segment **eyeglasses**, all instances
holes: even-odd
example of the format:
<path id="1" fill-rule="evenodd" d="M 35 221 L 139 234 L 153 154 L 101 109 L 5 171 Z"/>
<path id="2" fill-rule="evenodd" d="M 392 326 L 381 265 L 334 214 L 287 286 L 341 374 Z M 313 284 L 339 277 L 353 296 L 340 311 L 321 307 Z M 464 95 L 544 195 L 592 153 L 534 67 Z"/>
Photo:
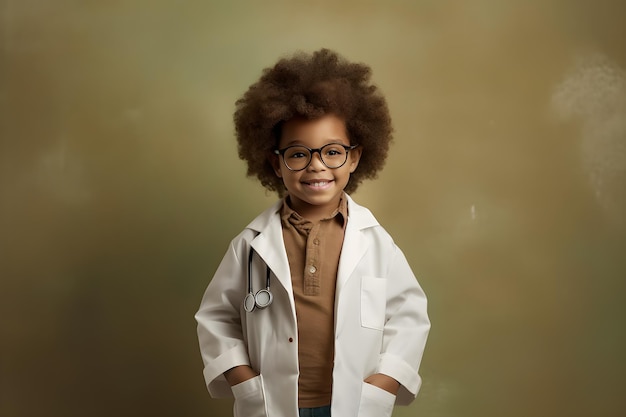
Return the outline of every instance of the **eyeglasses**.
<path id="1" fill-rule="evenodd" d="M 313 149 L 300 145 L 294 145 L 281 149 L 274 150 L 274 154 L 283 156 L 284 165 L 291 171 L 300 171 L 306 169 L 311 163 L 313 154 L 317 152 L 320 156 L 321 161 L 327 168 L 334 169 L 341 167 L 346 163 L 349 151 L 355 149 L 358 145 L 349 146 L 337 143 L 331 143 L 319 148 Z"/>

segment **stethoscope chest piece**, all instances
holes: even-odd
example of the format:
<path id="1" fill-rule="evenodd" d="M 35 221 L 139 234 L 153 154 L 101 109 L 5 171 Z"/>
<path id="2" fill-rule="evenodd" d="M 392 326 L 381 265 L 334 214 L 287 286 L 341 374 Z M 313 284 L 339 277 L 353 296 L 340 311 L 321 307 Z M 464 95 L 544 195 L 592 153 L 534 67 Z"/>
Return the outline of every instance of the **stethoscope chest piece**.
<path id="1" fill-rule="evenodd" d="M 267 266 L 266 279 L 266 288 L 260 290 L 255 293 L 253 292 L 252 287 L 251 267 L 253 255 L 253 250 L 251 249 L 249 254 L 248 277 L 248 293 L 245 297 L 243 303 L 244 310 L 249 313 L 253 311 L 257 308 L 261 309 L 265 308 L 271 304 L 273 300 L 273 296 L 270 290 L 270 270 Z"/>
<path id="2" fill-rule="evenodd" d="M 249 293 L 245 296 L 243 306 L 245 311 L 249 313 L 253 311 L 256 307 L 256 303 L 255 298 L 253 293 Z"/>
<path id="3" fill-rule="evenodd" d="M 255 303 L 257 307 L 261 309 L 266 307 L 270 305 L 272 302 L 273 298 L 272 294 L 269 290 L 269 286 L 267 289 L 262 289 L 257 292 L 254 298 L 255 298 Z"/>
<path id="4" fill-rule="evenodd" d="M 261 289 L 255 294 L 250 292 L 245 296 L 244 301 L 244 310 L 249 313 L 255 310 L 255 308 L 261 309 L 265 308 L 271 304 L 273 300 L 273 296 L 269 289 Z"/>

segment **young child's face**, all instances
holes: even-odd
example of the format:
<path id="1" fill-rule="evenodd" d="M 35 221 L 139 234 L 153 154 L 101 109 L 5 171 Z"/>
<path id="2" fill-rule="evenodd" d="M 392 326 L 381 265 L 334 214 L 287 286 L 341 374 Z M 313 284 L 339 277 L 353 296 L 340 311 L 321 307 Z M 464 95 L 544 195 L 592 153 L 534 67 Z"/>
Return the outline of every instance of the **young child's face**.
<path id="1" fill-rule="evenodd" d="M 276 175 L 282 178 L 294 210 L 304 217 L 310 220 L 317 220 L 329 216 L 338 206 L 341 195 L 348 182 L 350 175 L 357 167 L 362 150 L 358 147 L 348 151 L 346 162 L 339 168 L 329 168 L 321 161 L 319 152 L 314 152 L 310 163 L 306 168 L 299 171 L 289 170 L 283 161 L 286 155 L 273 157 L 272 162 Z M 302 145 L 311 149 L 318 149 L 328 144 L 339 144 L 350 146 L 344 121 L 335 115 L 329 114 L 320 118 L 311 120 L 300 118 L 294 118 L 284 123 L 278 149 L 282 149 L 294 145 Z M 331 158 L 333 154 L 324 150 L 327 159 Z"/>

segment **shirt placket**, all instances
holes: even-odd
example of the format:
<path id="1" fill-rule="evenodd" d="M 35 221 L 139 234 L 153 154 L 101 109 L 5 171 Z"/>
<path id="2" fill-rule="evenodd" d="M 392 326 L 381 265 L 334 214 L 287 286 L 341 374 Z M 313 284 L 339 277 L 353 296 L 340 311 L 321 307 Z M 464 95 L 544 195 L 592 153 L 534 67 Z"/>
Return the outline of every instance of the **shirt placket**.
<path id="1" fill-rule="evenodd" d="M 304 271 L 304 295 L 313 296 L 320 295 L 321 291 L 320 273 L 321 271 L 320 258 L 320 237 L 319 235 L 321 222 L 312 227 L 307 236 L 305 264 Z"/>

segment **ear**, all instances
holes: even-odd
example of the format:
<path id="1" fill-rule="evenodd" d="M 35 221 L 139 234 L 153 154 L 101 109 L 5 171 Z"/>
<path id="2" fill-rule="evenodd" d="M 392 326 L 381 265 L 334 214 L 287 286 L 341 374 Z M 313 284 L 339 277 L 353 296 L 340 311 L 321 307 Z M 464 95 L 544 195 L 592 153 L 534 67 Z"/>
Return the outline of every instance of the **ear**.
<path id="1" fill-rule="evenodd" d="M 350 170 L 350 174 L 354 172 L 358 166 L 362 153 L 362 147 L 358 147 L 349 151 L 348 158 Z"/>
<path id="2" fill-rule="evenodd" d="M 274 153 L 273 152 L 269 152 L 267 157 L 277 177 L 282 178 L 280 162 L 280 157 Z"/>

